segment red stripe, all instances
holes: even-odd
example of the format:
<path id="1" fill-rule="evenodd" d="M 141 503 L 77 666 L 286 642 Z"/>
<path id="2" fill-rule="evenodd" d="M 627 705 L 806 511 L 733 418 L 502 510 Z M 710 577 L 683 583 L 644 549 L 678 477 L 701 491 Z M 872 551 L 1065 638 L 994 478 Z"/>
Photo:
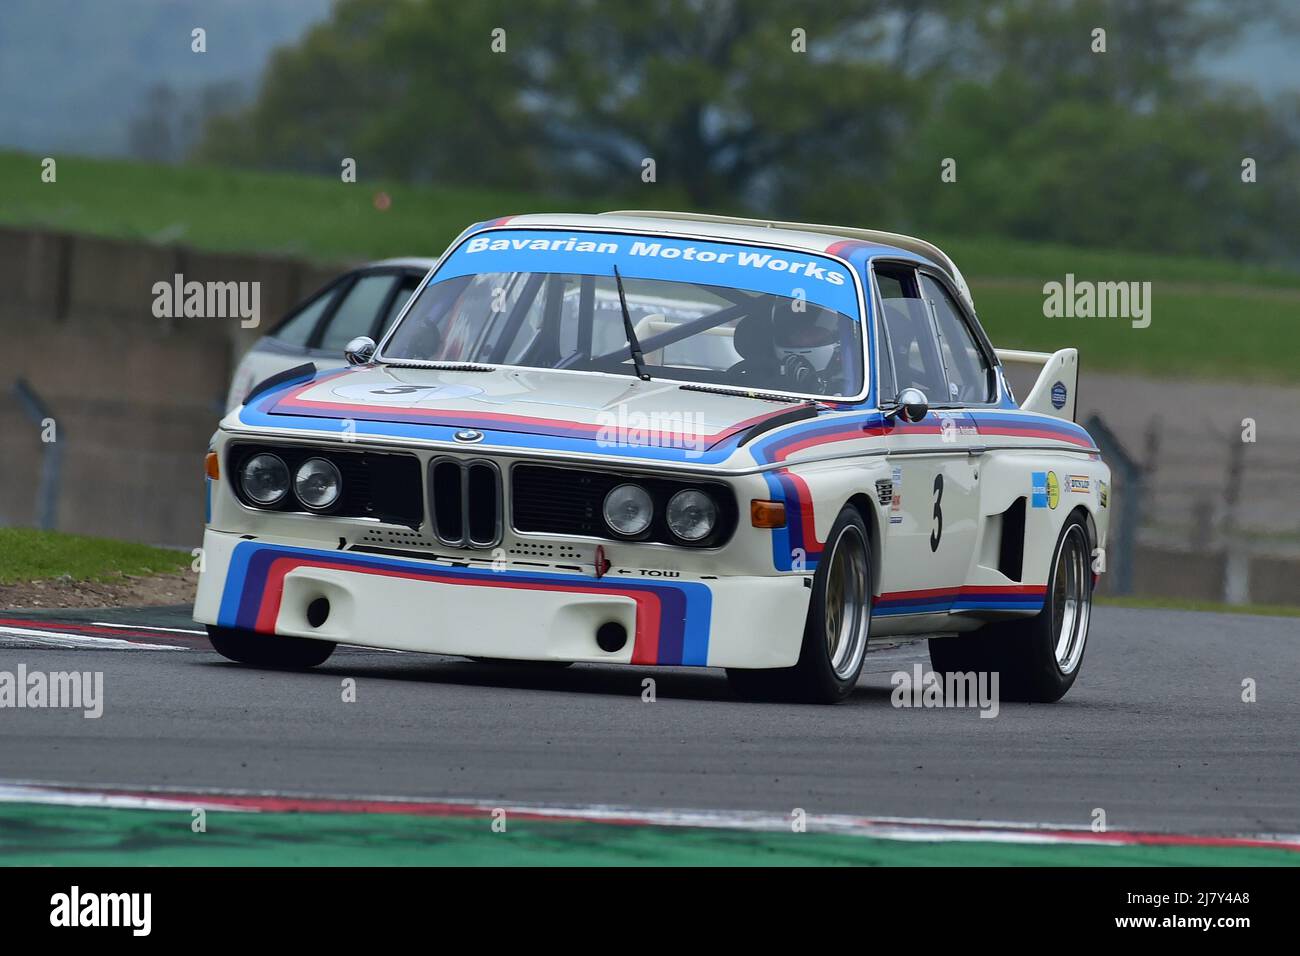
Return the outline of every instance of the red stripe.
<path id="1" fill-rule="evenodd" d="M 569 430 L 592 435 L 610 431 L 613 426 L 597 423 L 489 412 L 435 408 L 427 409 L 393 408 L 388 406 L 308 400 L 300 397 L 307 390 L 319 384 L 317 380 L 307 382 L 285 394 L 273 407 L 272 413 L 282 414 L 295 410 L 305 414 L 316 412 L 331 412 L 346 416 L 367 413 L 381 413 L 384 419 L 462 426 L 484 422 L 541 428 L 551 431 Z M 657 431 L 659 443 L 677 444 L 702 440 L 714 444 L 768 419 L 788 412 L 789 408 L 777 408 L 723 427 L 720 431 L 692 433 Z"/>
<path id="2" fill-rule="evenodd" d="M 819 556 L 824 549 L 824 543 L 816 536 L 814 507 L 811 494 L 805 481 L 802 477 L 783 468 L 782 475 L 789 479 L 795 487 L 801 521 L 801 544 L 807 557 Z"/>
<path id="3" fill-rule="evenodd" d="M 841 442 L 866 437 L 864 430 L 859 427 L 854 427 L 842 433 L 832 433 L 813 436 L 777 448 L 772 454 L 771 461 L 784 461 L 791 455 L 806 448 L 827 444 Z"/>
<path id="4" fill-rule="evenodd" d="M 897 600 L 906 600 L 931 597 L 939 598 L 948 597 L 958 597 L 964 595 L 974 595 L 988 596 L 1000 594 L 1039 596 L 1045 594 L 1046 587 L 1035 585 L 1018 585 L 1014 586 L 970 586 L 924 589 L 883 593 L 876 598 L 877 601 Z"/>
<path id="5" fill-rule="evenodd" d="M 173 638 L 192 640 L 200 640 L 202 636 L 165 631 L 155 632 L 137 630 L 129 627 L 117 628 L 109 628 L 66 622 L 52 622 L 39 619 L 22 619 L 0 618 L 0 626 L 5 626 L 74 634 L 99 635 L 116 637 L 122 639 L 136 638 L 145 639 Z"/>

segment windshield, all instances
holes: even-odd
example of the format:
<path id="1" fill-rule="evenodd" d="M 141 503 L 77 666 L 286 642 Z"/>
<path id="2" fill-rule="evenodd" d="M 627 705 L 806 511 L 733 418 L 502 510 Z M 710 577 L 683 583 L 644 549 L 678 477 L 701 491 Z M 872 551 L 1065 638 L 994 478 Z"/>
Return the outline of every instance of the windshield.
<path id="1" fill-rule="evenodd" d="M 703 384 L 850 398 L 862 392 L 862 343 L 852 283 L 842 265 L 819 257 L 717 243 L 665 241 L 619 243 L 634 238 L 603 234 L 544 233 L 547 248 L 493 250 L 482 242 L 538 242 L 503 230 L 507 240 L 473 238 L 450 256 L 421 292 L 382 350 L 382 360 L 493 364 L 636 375 L 612 267 L 620 266 L 629 315 L 650 377 Z M 559 244 L 607 247 L 589 253 L 551 246 Z M 463 250 L 477 242 L 476 251 L 506 253 L 478 258 Z M 679 245 L 691 259 L 661 255 Z M 733 249 L 731 266 L 711 257 Z M 637 256 L 637 247 L 658 249 L 659 256 Z M 831 268 L 839 282 L 824 279 Z M 481 269 L 501 265 L 532 268 Z"/>

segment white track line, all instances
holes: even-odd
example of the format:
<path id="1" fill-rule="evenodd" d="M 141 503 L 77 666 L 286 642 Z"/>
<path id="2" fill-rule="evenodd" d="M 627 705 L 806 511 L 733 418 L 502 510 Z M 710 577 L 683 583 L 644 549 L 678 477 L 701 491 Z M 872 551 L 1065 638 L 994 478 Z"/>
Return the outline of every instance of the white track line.
<path id="1" fill-rule="evenodd" d="M 135 642 L 121 639 L 3 626 L 0 630 L 0 647 L 24 644 L 34 644 L 44 647 L 64 649 L 162 650 L 187 650 L 183 647 Z"/>
<path id="2" fill-rule="evenodd" d="M 145 626 L 106 622 L 90 622 L 94 626 L 142 631 L 173 633 L 191 635 L 206 636 L 207 631 L 201 630 L 161 627 Z"/>
<path id="3" fill-rule="evenodd" d="M 173 797 L 159 796 L 122 795 L 75 791 L 63 791 L 53 788 L 0 785 L 0 803 L 35 803 L 49 805 L 127 809 L 174 810 L 191 811 L 194 807 L 194 801 L 188 801 Z M 221 808 L 230 812 L 244 812 L 243 808 L 233 807 Z"/>

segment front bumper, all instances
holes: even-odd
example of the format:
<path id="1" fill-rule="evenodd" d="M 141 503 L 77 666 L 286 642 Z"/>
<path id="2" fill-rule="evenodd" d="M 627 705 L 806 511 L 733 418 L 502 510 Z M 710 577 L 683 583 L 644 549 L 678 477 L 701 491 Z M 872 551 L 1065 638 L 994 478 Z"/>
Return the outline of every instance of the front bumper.
<path id="1" fill-rule="evenodd" d="M 616 567 L 599 580 L 592 573 L 537 563 L 429 560 L 320 548 L 318 542 L 256 539 L 208 529 L 194 618 L 198 623 L 392 649 L 487 658 L 755 668 L 789 667 L 798 659 L 810 592 L 802 575 L 663 578 Z M 629 639 L 618 651 L 603 651 L 595 633 L 606 622 L 623 626 Z M 328 617 L 316 627 L 308 621 L 308 607 L 323 597 L 329 603 Z"/>

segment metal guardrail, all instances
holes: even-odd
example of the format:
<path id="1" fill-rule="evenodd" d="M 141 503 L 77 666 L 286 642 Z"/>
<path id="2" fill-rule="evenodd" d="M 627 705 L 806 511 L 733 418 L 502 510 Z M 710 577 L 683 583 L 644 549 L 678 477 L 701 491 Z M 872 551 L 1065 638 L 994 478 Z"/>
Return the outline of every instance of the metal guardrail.
<path id="1" fill-rule="evenodd" d="M 38 483 L 36 509 L 37 526 L 43 530 L 54 530 L 57 525 L 57 510 L 62 472 L 62 437 L 56 429 L 54 440 L 44 442 L 40 479 Z M 35 424 L 38 429 L 43 430 L 48 422 L 55 422 L 55 428 L 58 429 L 56 418 L 40 396 L 26 380 L 20 378 L 13 383 L 12 392 L 27 418 Z"/>

